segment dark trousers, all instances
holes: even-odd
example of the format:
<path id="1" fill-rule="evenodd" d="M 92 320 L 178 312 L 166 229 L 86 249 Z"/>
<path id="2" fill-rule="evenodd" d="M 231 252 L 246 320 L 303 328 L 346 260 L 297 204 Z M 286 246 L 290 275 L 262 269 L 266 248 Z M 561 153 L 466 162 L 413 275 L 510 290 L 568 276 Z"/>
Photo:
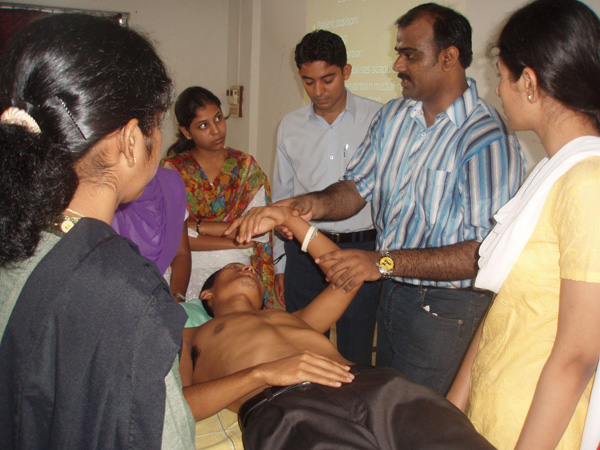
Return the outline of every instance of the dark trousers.
<path id="1" fill-rule="evenodd" d="M 380 290 L 381 282 L 371 282 L 363 285 L 343 315 L 336 324 L 337 342 L 338 351 L 349 361 L 359 364 L 372 364 L 373 343 L 376 319 L 375 320 Z M 287 312 L 293 312 L 305 307 L 319 294 L 326 288 L 328 284 L 319 268 L 309 255 L 300 251 L 300 246 L 294 241 L 285 241 L 286 263 L 284 281 L 286 308 Z M 355 243 L 339 243 L 340 248 L 344 249 L 351 248 L 373 251 L 375 247 L 375 241 Z"/>
<path id="2" fill-rule="evenodd" d="M 378 328 L 376 366 L 391 367 L 399 371 L 407 378 L 430 387 L 443 395 L 447 393 L 455 377 L 474 334 L 491 302 L 492 296 L 489 291 L 477 291 L 470 289 L 442 289 L 409 285 L 386 280 L 383 285 L 377 316 Z"/>
<path id="3" fill-rule="evenodd" d="M 245 450 L 305 449 L 409 449 L 472 450 L 493 448 L 474 428 L 465 415 L 444 398 L 430 389 L 406 379 L 393 369 L 362 366 L 353 366 L 352 371 L 355 375 L 354 381 L 339 388 L 310 384 L 270 398 L 243 418 L 240 412 L 240 421 L 245 424 L 242 434 Z"/>

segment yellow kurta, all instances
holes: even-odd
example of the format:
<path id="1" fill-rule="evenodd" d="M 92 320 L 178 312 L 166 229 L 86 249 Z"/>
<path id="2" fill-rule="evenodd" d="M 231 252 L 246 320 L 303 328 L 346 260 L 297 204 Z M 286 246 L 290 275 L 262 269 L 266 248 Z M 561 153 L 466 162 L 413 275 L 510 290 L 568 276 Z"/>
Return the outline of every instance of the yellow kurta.
<path id="1" fill-rule="evenodd" d="M 600 158 L 594 157 L 578 163 L 559 179 L 551 189 L 536 226 L 530 238 L 498 293 L 486 319 L 476 359 L 473 365 L 469 403 L 467 413 L 477 430 L 499 449 L 514 449 L 530 406 L 541 371 L 551 352 L 557 330 L 560 284 L 560 278 L 600 283 Z M 579 449 L 591 389 L 591 381 L 581 398 L 570 423 L 557 449 Z"/>

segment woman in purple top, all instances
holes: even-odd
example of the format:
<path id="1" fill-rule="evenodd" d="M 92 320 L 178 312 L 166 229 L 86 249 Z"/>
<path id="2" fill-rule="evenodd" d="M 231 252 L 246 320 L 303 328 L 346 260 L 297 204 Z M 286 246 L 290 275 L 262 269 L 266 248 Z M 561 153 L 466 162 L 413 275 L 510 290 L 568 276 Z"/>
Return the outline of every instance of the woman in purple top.
<path id="1" fill-rule="evenodd" d="M 132 202 L 120 205 L 115 213 L 112 224 L 113 229 L 121 235 L 130 239 L 138 246 L 141 254 L 155 263 L 163 275 L 171 266 L 170 277 L 170 287 L 176 301 L 184 300 L 190 276 L 191 264 L 191 257 L 187 234 L 187 230 L 184 225 L 186 216 L 186 197 L 185 186 L 179 174 L 175 171 L 159 167 L 155 176 L 148 184 L 140 197 Z"/>

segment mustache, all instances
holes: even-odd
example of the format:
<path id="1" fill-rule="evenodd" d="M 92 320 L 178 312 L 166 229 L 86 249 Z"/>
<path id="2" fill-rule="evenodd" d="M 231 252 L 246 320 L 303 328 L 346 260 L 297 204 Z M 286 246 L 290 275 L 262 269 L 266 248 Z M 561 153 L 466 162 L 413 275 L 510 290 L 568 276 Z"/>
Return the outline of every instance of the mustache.
<path id="1" fill-rule="evenodd" d="M 410 76 L 406 74 L 400 73 L 399 74 L 398 72 L 397 77 L 403 80 L 405 80 L 411 82 L 412 80 Z"/>

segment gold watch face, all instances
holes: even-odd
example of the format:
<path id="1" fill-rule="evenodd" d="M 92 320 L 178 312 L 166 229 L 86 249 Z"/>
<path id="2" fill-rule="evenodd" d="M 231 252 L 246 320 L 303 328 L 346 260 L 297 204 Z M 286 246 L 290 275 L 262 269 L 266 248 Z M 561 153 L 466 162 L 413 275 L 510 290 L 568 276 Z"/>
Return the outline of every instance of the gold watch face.
<path id="1" fill-rule="evenodd" d="M 394 267 L 394 262 L 392 258 L 388 256 L 382 256 L 379 261 L 379 265 L 383 270 L 388 271 L 392 271 Z"/>

